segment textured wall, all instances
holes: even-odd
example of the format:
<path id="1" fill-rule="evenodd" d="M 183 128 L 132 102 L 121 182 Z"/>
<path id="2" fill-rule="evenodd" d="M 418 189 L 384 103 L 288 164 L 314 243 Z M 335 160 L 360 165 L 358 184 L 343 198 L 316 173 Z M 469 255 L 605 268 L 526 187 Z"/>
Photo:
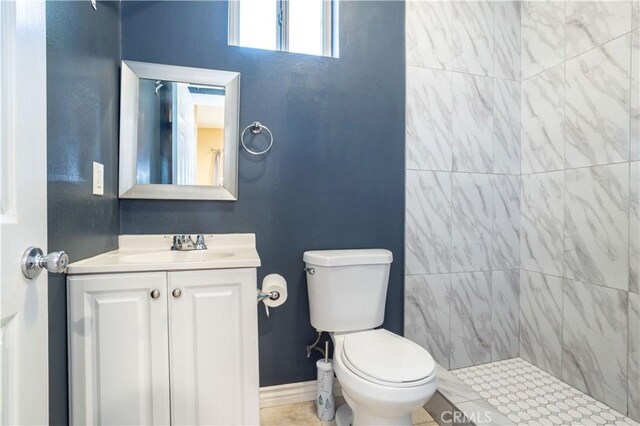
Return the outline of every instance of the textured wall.
<path id="1" fill-rule="evenodd" d="M 640 382 L 638 340 L 638 297 L 637 274 L 640 257 L 638 253 L 638 194 L 640 190 L 638 124 L 639 35 L 638 2 L 624 1 L 614 2 L 534 1 L 522 3 L 522 248 L 520 356 L 620 411 L 638 419 L 640 415 Z"/>
<path id="2" fill-rule="evenodd" d="M 116 248 L 119 229 L 119 216 L 117 188 L 120 42 L 120 2 L 100 2 L 95 12 L 89 2 L 65 1 L 49 1 L 46 8 L 47 42 L 48 211 L 48 251 L 65 250 L 73 262 Z M 49 396 L 50 424 L 61 425 L 68 423 L 66 283 L 64 275 L 49 274 Z M 92 196 L 92 160 L 105 164 L 105 193 L 103 197 Z"/>
<path id="3" fill-rule="evenodd" d="M 406 170 L 406 261 L 405 334 L 426 348 L 444 368 L 458 368 L 512 357 L 518 354 L 519 244 L 520 212 L 520 143 L 519 139 L 520 79 L 520 6 L 518 2 L 498 1 L 456 2 L 412 1 L 407 4 L 406 24 L 407 56 Z"/>
<path id="4" fill-rule="evenodd" d="M 280 273 L 288 280 L 289 301 L 266 318 L 261 307 L 259 315 L 261 386 L 315 379 L 315 359 L 307 360 L 304 346 L 314 340 L 315 333 L 309 322 L 308 305 L 302 258 L 304 250 L 317 249 L 380 247 L 390 249 L 394 256 L 388 294 L 385 326 L 396 332 L 402 332 L 403 299 L 404 157 L 404 2 L 340 2 L 340 59 L 241 48 L 227 45 L 227 2 L 144 2 L 122 3 L 123 59 L 236 71 L 241 73 L 241 127 L 257 119 L 271 128 L 275 139 L 273 148 L 267 156 L 253 157 L 241 150 L 239 162 L 239 200 L 235 202 L 121 200 L 121 233 L 255 232 L 263 266 L 259 270 L 259 279 L 270 273 Z"/>

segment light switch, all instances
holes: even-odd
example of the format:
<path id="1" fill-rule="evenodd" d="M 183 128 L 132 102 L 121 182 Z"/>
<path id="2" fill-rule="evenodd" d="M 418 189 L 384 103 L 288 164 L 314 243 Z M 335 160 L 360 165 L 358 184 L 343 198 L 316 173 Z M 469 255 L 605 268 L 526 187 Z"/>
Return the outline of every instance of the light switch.
<path id="1" fill-rule="evenodd" d="M 101 196 L 104 195 L 104 165 L 97 162 L 93 162 L 93 194 Z"/>

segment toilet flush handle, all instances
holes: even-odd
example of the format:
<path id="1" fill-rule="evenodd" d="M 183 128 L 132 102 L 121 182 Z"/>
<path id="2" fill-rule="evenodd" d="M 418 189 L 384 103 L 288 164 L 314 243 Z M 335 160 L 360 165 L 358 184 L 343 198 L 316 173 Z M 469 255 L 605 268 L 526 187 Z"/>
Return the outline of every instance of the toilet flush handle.
<path id="1" fill-rule="evenodd" d="M 305 267 L 304 270 L 311 275 L 314 275 L 315 273 L 315 269 L 313 268 Z"/>

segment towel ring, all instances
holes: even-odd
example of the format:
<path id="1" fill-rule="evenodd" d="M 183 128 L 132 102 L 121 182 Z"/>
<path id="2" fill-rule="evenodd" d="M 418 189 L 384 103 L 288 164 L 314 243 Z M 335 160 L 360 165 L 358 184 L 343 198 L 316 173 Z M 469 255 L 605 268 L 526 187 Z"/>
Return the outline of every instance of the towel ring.
<path id="1" fill-rule="evenodd" d="M 253 155 L 261 155 L 267 153 L 271 148 L 273 144 L 273 135 L 269 128 L 260 123 L 256 121 L 251 124 L 244 129 L 241 134 L 241 143 L 243 148 L 249 153 Z M 245 132 L 250 129 L 253 134 L 256 135 L 261 133 L 263 129 L 268 132 L 270 141 L 268 147 L 262 151 L 257 152 L 251 150 L 245 145 L 244 138 Z"/>

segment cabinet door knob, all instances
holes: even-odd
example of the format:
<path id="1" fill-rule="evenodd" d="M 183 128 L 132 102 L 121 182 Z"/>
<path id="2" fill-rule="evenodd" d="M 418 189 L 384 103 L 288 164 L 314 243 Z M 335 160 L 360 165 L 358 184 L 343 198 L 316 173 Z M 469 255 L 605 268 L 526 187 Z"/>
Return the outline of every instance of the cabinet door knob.
<path id="1" fill-rule="evenodd" d="M 176 298 L 180 297 L 182 292 L 181 291 L 181 290 L 177 288 L 173 290 L 172 295 Z"/>
<path id="2" fill-rule="evenodd" d="M 160 297 L 160 291 L 156 289 L 155 289 L 151 291 L 150 296 L 154 299 L 156 299 Z"/>

